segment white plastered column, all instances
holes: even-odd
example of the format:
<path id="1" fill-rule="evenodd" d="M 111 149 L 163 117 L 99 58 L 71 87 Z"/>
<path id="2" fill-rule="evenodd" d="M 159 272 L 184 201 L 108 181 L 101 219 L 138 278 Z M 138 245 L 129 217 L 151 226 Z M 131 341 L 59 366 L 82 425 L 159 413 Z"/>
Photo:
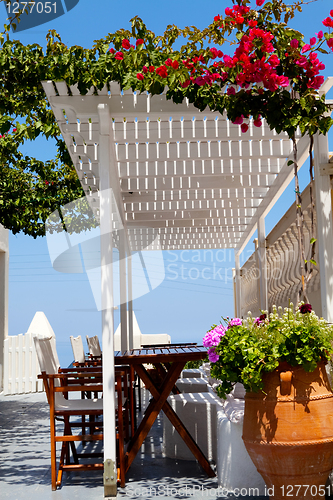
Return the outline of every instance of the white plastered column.
<path id="1" fill-rule="evenodd" d="M 103 419 L 105 423 L 104 430 L 104 480 L 104 497 L 117 497 L 116 442 L 115 403 L 114 345 L 114 320 L 112 254 L 113 250 L 112 233 L 112 225 L 113 199 L 111 187 L 110 148 L 110 120 L 108 106 L 101 103 L 98 107 L 100 126 L 99 146 L 100 156 L 100 219 L 101 241 L 101 285 L 102 307 L 102 334 L 103 356 Z"/>
<path id="2" fill-rule="evenodd" d="M 258 255 L 259 277 L 259 307 L 261 311 L 266 311 L 268 308 L 267 283 L 267 270 L 266 247 L 265 220 L 263 216 L 258 219 L 258 223 L 257 227 L 258 231 Z"/>
<path id="3" fill-rule="evenodd" d="M 235 316 L 237 317 L 241 317 L 241 276 L 240 271 L 241 273 L 240 266 L 240 256 L 237 252 L 237 250 L 235 250 L 235 276 L 236 296 L 236 307 Z"/>
<path id="4" fill-rule="evenodd" d="M 315 183 L 316 206 L 317 226 L 317 244 L 320 272 L 320 280 L 322 315 L 328 322 L 333 323 L 333 238 L 332 215 L 331 184 L 329 174 L 321 175 L 321 165 L 328 164 L 329 159 L 328 140 L 328 135 L 316 134 L 314 140 L 314 161 Z"/>
<path id="5" fill-rule="evenodd" d="M 0 223 L 0 391 L 3 386 L 3 376 L 4 354 L 4 341 L 8 335 L 8 280 L 9 258 L 8 231 Z"/>

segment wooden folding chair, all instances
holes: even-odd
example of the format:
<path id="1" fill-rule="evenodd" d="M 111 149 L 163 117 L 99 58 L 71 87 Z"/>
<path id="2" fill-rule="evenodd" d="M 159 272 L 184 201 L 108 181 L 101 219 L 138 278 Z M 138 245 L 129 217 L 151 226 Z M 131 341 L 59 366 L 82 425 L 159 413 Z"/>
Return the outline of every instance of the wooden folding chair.
<path id="1" fill-rule="evenodd" d="M 99 340 L 97 335 L 90 338 L 87 334 L 86 338 L 90 355 L 91 358 L 94 359 L 98 358 L 100 359 L 102 355 L 102 351 L 100 345 Z"/>
<path id="2" fill-rule="evenodd" d="M 38 377 L 43 379 L 45 389 L 50 408 L 51 463 L 51 475 L 52 491 L 61 485 L 63 471 L 83 470 L 103 470 L 103 459 L 93 463 L 83 463 L 79 460 L 85 458 L 102 457 L 102 453 L 79 453 L 75 446 L 75 442 L 99 441 L 103 440 L 102 422 L 73 421 L 73 417 L 80 416 L 92 416 L 96 418 L 103 415 L 103 399 L 72 399 L 68 397 L 70 393 L 88 390 L 102 392 L 102 370 L 94 371 L 90 368 L 68 369 L 62 371 L 59 366 L 54 337 L 46 338 L 33 337 L 42 374 Z M 118 481 L 121 486 L 125 485 L 123 401 L 123 388 L 127 375 L 125 371 L 117 368 L 115 372 L 117 403 L 116 421 L 117 425 L 116 433 L 117 439 L 117 461 Z M 57 473 L 56 452 L 56 442 L 62 442 L 60 459 Z M 60 420 L 64 423 L 63 432 L 59 432 L 55 424 Z M 73 433 L 72 430 L 78 428 L 82 431 Z M 89 430 L 88 434 L 83 434 L 87 427 Z"/>

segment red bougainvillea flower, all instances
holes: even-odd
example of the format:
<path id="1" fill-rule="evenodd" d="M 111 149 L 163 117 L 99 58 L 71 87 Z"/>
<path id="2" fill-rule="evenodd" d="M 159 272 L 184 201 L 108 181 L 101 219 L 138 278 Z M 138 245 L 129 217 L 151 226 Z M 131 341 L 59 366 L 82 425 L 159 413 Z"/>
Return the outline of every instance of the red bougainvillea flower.
<path id="1" fill-rule="evenodd" d="M 175 69 L 178 69 L 179 67 L 179 62 L 176 60 L 175 59 L 172 63 L 172 67 Z"/>
<path id="2" fill-rule="evenodd" d="M 301 52 L 303 53 L 309 51 L 311 48 L 312 47 L 308 44 L 306 44 L 302 47 Z"/>
<path id="3" fill-rule="evenodd" d="M 333 27 L 333 19 L 332 19 L 329 17 L 327 17 L 327 18 L 322 21 L 324 22 L 322 22 L 324 26 L 329 27 Z"/>
<path id="4" fill-rule="evenodd" d="M 214 21 L 217 22 L 219 22 L 221 20 L 221 16 L 219 15 L 218 15 L 214 17 Z"/>
<path id="5" fill-rule="evenodd" d="M 122 47 L 127 50 L 128 49 L 129 49 L 131 45 L 128 39 L 123 39 L 122 42 Z"/>
<path id="6" fill-rule="evenodd" d="M 145 66 L 144 65 L 142 69 L 143 73 L 147 73 L 149 71 L 147 67 Z"/>
<path id="7" fill-rule="evenodd" d="M 212 55 L 211 54 L 211 58 L 215 59 L 218 55 L 218 50 L 214 47 L 213 47 L 209 49 Z"/>
<path id="8" fill-rule="evenodd" d="M 155 71 L 155 67 L 153 66 L 149 66 L 149 72 L 152 73 Z"/>
<path id="9" fill-rule="evenodd" d="M 317 33 L 316 34 L 318 38 L 318 39 L 322 39 L 323 37 L 323 33 L 324 32 L 320 31 Z"/>
<path id="10" fill-rule="evenodd" d="M 228 87 L 227 91 L 227 95 L 235 95 L 236 93 L 235 88 L 233 87 Z"/>
<path id="11" fill-rule="evenodd" d="M 330 16 L 333 17 L 333 10 L 330 11 Z"/>
<path id="12" fill-rule="evenodd" d="M 141 73 L 137 73 L 137 79 L 142 81 L 144 79 L 144 75 Z"/>
<path id="13" fill-rule="evenodd" d="M 47 186 L 49 185 L 49 181 L 46 180 L 45 183 L 46 187 Z"/>
<path id="14" fill-rule="evenodd" d="M 299 308 L 300 312 L 303 314 L 310 313 L 312 310 L 312 308 L 311 304 L 302 304 Z"/>
<path id="15" fill-rule="evenodd" d="M 241 126 L 241 131 L 244 133 L 248 131 L 249 126 L 247 124 L 243 123 Z"/>
<path id="16" fill-rule="evenodd" d="M 285 76 L 282 75 L 278 77 L 278 81 L 279 85 L 283 87 L 287 87 L 289 84 L 289 78 Z"/>
<path id="17" fill-rule="evenodd" d="M 119 60 L 123 60 L 124 58 L 124 56 L 122 52 L 117 52 L 115 55 L 115 59 Z"/>
<path id="18" fill-rule="evenodd" d="M 259 127 L 263 126 L 262 125 L 262 122 L 260 118 L 259 118 L 255 120 L 253 120 L 253 122 L 254 126 Z"/>
<path id="19" fill-rule="evenodd" d="M 136 42 L 136 47 L 140 46 L 138 45 L 143 45 L 144 44 L 144 40 L 142 39 L 137 39 Z"/>
<path id="20" fill-rule="evenodd" d="M 330 47 L 333 51 L 333 38 L 331 38 L 327 40 L 327 44 L 329 48 Z"/>
<path id="21" fill-rule="evenodd" d="M 109 52 L 112 54 L 116 53 L 115 52 L 115 49 L 111 48 L 110 50 L 109 48 Z"/>
<path id="22" fill-rule="evenodd" d="M 186 88 L 190 85 L 191 81 L 189 79 L 187 80 L 183 83 L 180 83 L 180 84 L 182 88 Z"/>
<path id="23" fill-rule="evenodd" d="M 237 117 L 233 122 L 233 124 L 239 125 L 243 124 L 243 117 L 244 119 L 243 114 L 241 117 Z"/>
<path id="24" fill-rule="evenodd" d="M 172 66 L 172 61 L 169 57 L 167 60 L 166 58 L 165 65 L 168 66 Z"/>
<path id="25" fill-rule="evenodd" d="M 260 7 L 261 6 L 262 6 L 265 0 L 256 0 L 256 5 Z"/>
<path id="26" fill-rule="evenodd" d="M 168 74 L 166 66 L 162 65 L 164 66 L 159 66 L 161 67 L 156 68 L 156 74 L 162 77 L 163 78 L 167 78 Z"/>
<path id="27" fill-rule="evenodd" d="M 310 37 L 310 44 L 311 46 L 316 44 L 316 37 L 312 37 L 311 39 Z"/>
<path id="28" fill-rule="evenodd" d="M 16 128 L 13 128 L 13 133 L 14 133 L 18 130 Z"/>
<path id="29" fill-rule="evenodd" d="M 257 26 L 257 21 L 255 20 L 249 20 L 248 24 L 250 28 L 251 26 L 252 28 Z"/>
<path id="30" fill-rule="evenodd" d="M 292 39 L 290 43 L 291 48 L 298 48 L 299 44 L 298 40 L 296 39 Z"/>

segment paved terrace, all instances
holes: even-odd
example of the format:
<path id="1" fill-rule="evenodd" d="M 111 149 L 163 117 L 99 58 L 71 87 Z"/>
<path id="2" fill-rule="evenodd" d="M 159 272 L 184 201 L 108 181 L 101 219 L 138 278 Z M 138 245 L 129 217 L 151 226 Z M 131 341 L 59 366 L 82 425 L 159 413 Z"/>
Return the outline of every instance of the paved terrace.
<path id="1" fill-rule="evenodd" d="M 10 396 L 0 395 L 0 498 L 14 500 L 92 500 L 105 498 L 101 472 L 64 473 L 62 487 L 55 492 L 51 492 L 50 477 L 49 410 L 44 393 Z M 134 461 L 127 476 L 127 484 L 125 489 L 118 488 L 118 499 L 140 499 L 147 500 L 155 498 L 162 499 L 230 499 L 241 498 L 262 500 L 269 497 L 262 497 L 231 493 L 227 495 L 218 488 L 217 478 L 209 479 L 196 462 L 171 460 L 165 457 L 162 452 L 162 415 L 157 420 Z M 147 393 L 143 390 L 143 404 L 147 403 Z"/>

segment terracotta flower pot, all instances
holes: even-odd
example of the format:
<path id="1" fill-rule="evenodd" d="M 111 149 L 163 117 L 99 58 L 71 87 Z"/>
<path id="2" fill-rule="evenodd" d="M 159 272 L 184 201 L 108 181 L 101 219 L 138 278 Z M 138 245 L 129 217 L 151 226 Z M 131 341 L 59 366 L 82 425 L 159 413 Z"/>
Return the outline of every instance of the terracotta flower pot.
<path id="1" fill-rule="evenodd" d="M 325 485 L 329 474 L 333 467 L 333 395 L 326 372 L 324 363 L 320 363 L 313 372 L 306 372 L 300 367 L 292 367 L 286 363 L 282 363 L 275 371 L 264 375 L 264 391 L 259 393 L 247 393 L 245 397 L 245 408 L 243 438 L 248 453 L 267 485 L 267 494 L 273 499 L 299 498 L 312 500 L 325 498 Z"/>

